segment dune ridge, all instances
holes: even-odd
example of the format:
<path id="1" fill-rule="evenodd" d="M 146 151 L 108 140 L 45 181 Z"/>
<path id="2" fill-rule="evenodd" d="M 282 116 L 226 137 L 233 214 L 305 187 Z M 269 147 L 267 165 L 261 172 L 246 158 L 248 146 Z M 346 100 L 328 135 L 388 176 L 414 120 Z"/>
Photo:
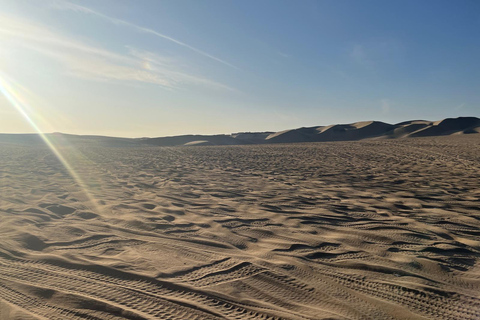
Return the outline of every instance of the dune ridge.
<path id="1" fill-rule="evenodd" d="M 216 135 L 187 135 L 150 138 L 122 138 L 88 135 L 75 135 L 59 133 L 46 134 L 58 144 L 66 143 L 124 147 L 145 145 L 158 146 L 187 146 L 242 145 L 284 143 L 318 142 L 337 141 L 352 141 L 370 139 L 390 139 L 437 136 L 480 133 L 480 119 L 475 117 L 459 117 L 457 118 L 449 118 L 438 121 L 414 120 L 402 122 L 394 125 L 378 121 L 365 121 L 348 124 L 341 124 L 294 129 L 275 132 L 246 132 Z M 0 134 L 0 142 L 8 143 L 36 144 L 43 143 L 41 139 L 34 134 Z"/>

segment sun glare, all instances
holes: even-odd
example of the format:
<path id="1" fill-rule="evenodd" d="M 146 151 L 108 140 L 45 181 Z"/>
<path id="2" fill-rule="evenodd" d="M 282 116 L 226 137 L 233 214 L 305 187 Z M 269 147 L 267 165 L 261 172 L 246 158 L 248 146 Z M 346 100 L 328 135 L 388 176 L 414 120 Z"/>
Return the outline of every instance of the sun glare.
<path id="1" fill-rule="evenodd" d="M 99 213 L 100 209 L 95 198 L 94 198 L 87 185 L 79 175 L 73 168 L 61 151 L 61 147 L 56 144 L 55 140 L 51 139 L 48 135 L 44 133 L 40 126 L 33 119 L 31 112 L 38 112 L 28 102 L 23 92 L 27 90 L 2 72 L 0 72 L 0 91 L 14 108 L 15 110 L 19 112 L 41 138 L 52 152 L 67 170 L 70 175 L 81 188 L 94 210 Z M 35 116 L 41 118 L 43 123 L 44 120 L 40 115 L 36 114 Z M 71 144 L 69 147 L 74 148 Z"/>

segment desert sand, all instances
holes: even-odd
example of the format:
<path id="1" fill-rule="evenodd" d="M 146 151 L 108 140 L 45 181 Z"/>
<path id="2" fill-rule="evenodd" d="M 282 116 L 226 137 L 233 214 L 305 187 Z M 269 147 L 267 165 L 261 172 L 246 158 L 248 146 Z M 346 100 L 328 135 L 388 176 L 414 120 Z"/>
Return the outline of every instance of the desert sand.
<path id="1" fill-rule="evenodd" d="M 0 319 L 480 319 L 480 134 L 405 139 L 239 146 L 132 147 L 71 146 L 63 145 L 59 149 L 69 167 L 69 171 L 46 146 L 0 143 Z"/>

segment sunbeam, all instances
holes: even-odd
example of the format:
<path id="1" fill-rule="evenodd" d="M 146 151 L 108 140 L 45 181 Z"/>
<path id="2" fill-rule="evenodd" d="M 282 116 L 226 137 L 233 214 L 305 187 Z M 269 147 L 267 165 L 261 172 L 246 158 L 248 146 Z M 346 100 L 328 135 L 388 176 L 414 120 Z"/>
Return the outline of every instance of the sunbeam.
<path id="1" fill-rule="evenodd" d="M 80 187 L 95 211 L 99 214 L 101 211 L 95 199 L 89 190 L 87 185 L 73 168 L 71 164 L 67 161 L 65 157 L 61 152 L 59 147 L 55 145 L 54 141 L 48 137 L 34 120 L 29 113 L 34 110 L 21 93 L 24 89 L 10 77 L 9 77 L 2 72 L 0 72 L 0 91 L 10 103 L 23 117 L 31 126 L 44 142 L 66 169 L 70 175 Z"/>

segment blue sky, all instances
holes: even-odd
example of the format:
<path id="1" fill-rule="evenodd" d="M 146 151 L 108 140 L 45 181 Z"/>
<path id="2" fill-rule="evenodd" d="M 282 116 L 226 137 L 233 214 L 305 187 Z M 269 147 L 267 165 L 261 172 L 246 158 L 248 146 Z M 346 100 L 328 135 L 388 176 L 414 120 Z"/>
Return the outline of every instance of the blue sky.
<path id="1" fill-rule="evenodd" d="M 0 97 L 0 132 L 33 132 L 32 122 L 42 131 L 123 136 L 129 137 L 226 133 L 242 131 L 276 131 L 290 128 L 367 120 L 378 120 L 393 123 L 411 119 L 439 119 L 466 115 L 480 116 L 480 2 L 474 0 L 442 1 L 438 0 L 408 1 L 306 1 L 255 1 L 197 0 L 143 1 L 107 0 L 98 1 L 26 0 L 0 0 L 0 85 L 22 102 L 13 107 L 11 99 Z"/>

